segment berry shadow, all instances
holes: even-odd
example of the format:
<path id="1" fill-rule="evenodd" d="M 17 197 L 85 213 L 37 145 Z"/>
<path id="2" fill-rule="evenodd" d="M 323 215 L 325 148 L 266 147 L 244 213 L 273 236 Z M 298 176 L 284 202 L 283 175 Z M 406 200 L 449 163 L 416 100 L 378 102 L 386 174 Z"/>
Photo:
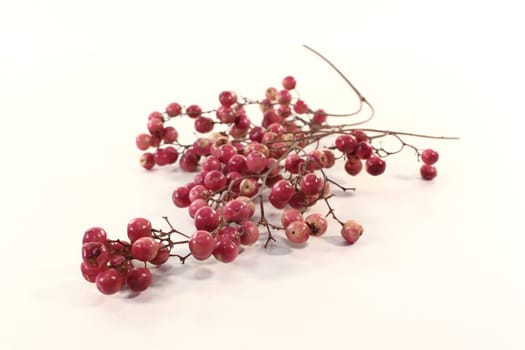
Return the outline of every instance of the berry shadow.
<path id="1" fill-rule="evenodd" d="M 340 236 L 320 236 L 322 237 L 318 237 L 318 238 L 323 240 L 330 244 L 337 246 L 348 246 L 349 244 Z"/>

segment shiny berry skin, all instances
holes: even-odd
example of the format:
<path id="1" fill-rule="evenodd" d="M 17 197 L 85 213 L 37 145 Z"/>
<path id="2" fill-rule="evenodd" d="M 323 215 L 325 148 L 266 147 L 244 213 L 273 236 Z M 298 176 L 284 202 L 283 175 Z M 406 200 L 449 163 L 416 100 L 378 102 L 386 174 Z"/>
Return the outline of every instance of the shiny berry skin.
<path id="1" fill-rule="evenodd" d="M 254 174 L 258 174 L 260 173 L 266 168 L 268 160 L 266 156 L 260 152 L 256 151 L 252 151 L 247 155 L 246 160 L 246 165 L 249 171 Z"/>
<path id="2" fill-rule="evenodd" d="M 218 149 L 218 157 L 221 162 L 226 163 L 235 155 L 238 154 L 236 147 L 231 144 L 223 144 L 225 145 L 221 145 Z"/>
<path id="3" fill-rule="evenodd" d="M 251 245 L 258 241 L 259 235 L 259 231 L 258 227 L 254 222 L 250 221 L 245 221 L 241 224 L 240 229 L 240 243 L 244 245 Z"/>
<path id="4" fill-rule="evenodd" d="M 150 146 L 151 142 L 151 136 L 152 135 L 143 133 L 136 136 L 136 145 L 138 149 L 143 151 L 147 150 Z"/>
<path id="5" fill-rule="evenodd" d="M 226 203 L 223 208 L 223 216 L 225 220 L 230 221 L 234 221 L 236 222 L 244 220 L 248 218 L 247 215 L 249 213 L 246 209 L 246 204 L 240 200 L 235 199 Z"/>
<path id="6" fill-rule="evenodd" d="M 355 150 L 355 155 L 360 159 L 365 160 L 371 157 L 373 152 L 373 148 L 369 143 L 365 142 L 359 142 L 356 149 Z"/>
<path id="7" fill-rule="evenodd" d="M 300 99 L 296 101 L 293 107 L 294 112 L 298 114 L 303 114 L 307 112 L 308 112 L 308 107 L 306 103 L 302 100 L 301 101 Z"/>
<path id="8" fill-rule="evenodd" d="M 325 154 L 326 163 L 325 168 L 331 168 L 335 163 L 335 157 L 334 153 L 330 150 L 323 150 L 324 156 Z"/>
<path id="9" fill-rule="evenodd" d="M 188 207 L 189 216 L 192 218 L 194 218 L 197 211 L 203 207 L 209 206 L 208 205 L 207 201 L 204 200 L 199 198 L 191 202 L 189 206 Z"/>
<path id="10" fill-rule="evenodd" d="M 358 175 L 361 171 L 363 167 L 363 163 L 362 162 L 358 157 L 354 155 L 350 155 L 346 161 L 344 165 L 345 171 L 349 174 L 353 176 L 354 176 Z"/>
<path id="11" fill-rule="evenodd" d="M 82 275 L 86 281 L 93 283 L 96 281 L 96 278 L 99 273 L 104 271 L 108 269 L 106 265 L 99 267 L 91 265 L 83 261 L 81 264 L 81 271 Z"/>
<path id="12" fill-rule="evenodd" d="M 292 184 L 287 180 L 278 180 L 272 187 L 271 194 L 277 201 L 286 203 L 291 199 L 294 194 L 294 189 Z"/>
<path id="13" fill-rule="evenodd" d="M 312 235 L 316 236 L 320 236 L 324 234 L 326 232 L 328 225 L 328 221 L 327 223 L 326 217 L 316 213 L 309 215 L 304 221 L 309 227 Z"/>
<path id="14" fill-rule="evenodd" d="M 227 124 L 232 123 L 234 122 L 236 118 L 236 114 L 234 110 L 229 107 L 221 106 L 216 109 L 216 116 L 218 120 L 222 123 L 226 123 Z"/>
<path id="15" fill-rule="evenodd" d="M 214 127 L 214 122 L 211 118 L 200 116 L 195 119 L 194 123 L 194 127 L 197 132 L 202 133 L 207 133 L 212 131 Z"/>
<path id="16" fill-rule="evenodd" d="M 427 165 L 432 165 L 434 164 L 438 161 L 439 157 L 439 153 L 431 149 L 427 149 L 422 152 L 421 157 L 422 161 Z"/>
<path id="17" fill-rule="evenodd" d="M 196 118 L 202 115 L 202 109 L 197 105 L 191 105 L 186 108 L 186 114 L 191 118 Z"/>
<path id="18" fill-rule="evenodd" d="M 115 269 L 111 268 L 98 274 L 96 278 L 96 285 L 99 291 L 104 294 L 107 295 L 115 294 L 116 292 L 120 291 L 124 283 L 124 279 L 120 273 Z"/>
<path id="19" fill-rule="evenodd" d="M 190 251 L 195 259 L 200 260 L 205 260 L 211 256 L 214 249 L 216 245 L 216 240 L 208 231 L 200 230 L 193 234 L 189 240 L 189 247 Z"/>
<path id="20" fill-rule="evenodd" d="M 360 224 L 353 220 L 350 220 L 345 222 L 341 230 L 341 234 L 344 239 L 350 244 L 352 244 L 356 242 L 362 234 L 364 230 L 363 229 L 363 228 Z"/>
<path id="21" fill-rule="evenodd" d="M 201 208 L 195 213 L 194 222 L 195 226 L 197 230 L 213 231 L 219 224 L 219 216 L 216 211 L 212 208 L 207 206 Z"/>
<path id="22" fill-rule="evenodd" d="M 242 174 L 246 172 L 247 171 L 246 160 L 245 156 L 244 156 L 240 154 L 235 154 L 228 160 L 227 165 L 227 169 L 230 171 L 234 171 Z"/>
<path id="23" fill-rule="evenodd" d="M 252 197 L 257 194 L 259 190 L 259 186 L 256 179 L 252 178 L 245 178 L 240 182 L 239 187 L 239 193 L 243 196 L 248 197 Z"/>
<path id="24" fill-rule="evenodd" d="M 151 237 L 141 237 L 132 243 L 131 252 L 132 255 L 135 259 L 146 262 L 151 260 L 155 258 L 158 252 L 159 248 L 159 243 Z"/>
<path id="25" fill-rule="evenodd" d="M 296 86 L 296 81 L 294 77 L 292 76 L 286 76 L 282 81 L 282 86 L 287 90 L 291 90 L 295 88 Z"/>
<path id="26" fill-rule="evenodd" d="M 82 243 L 95 242 L 107 243 L 107 234 L 105 230 L 103 228 L 99 227 L 92 227 L 85 231 L 84 235 L 83 236 Z"/>
<path id="27" fill-rule="evenodd" d="M 151 285 L 152 279 L 152 275 L 149 269 L 143 267 L 139 267 L 133 269 L 127 274 L 126 281 L 127 286 L 133 291 L 137 292 L 141 292 L 147 289 Z"/>
<path id="28" fill-rule="evenodd" d="M 304 221 L 303 216 L 300 210 L 293 208 L 284 209 L 281 215 L 281 223 L 285 228 L 290 224 L 293 222 L 298 221 Z"/>
<path id="29" fill-rule="evenodd" d="M 151 119 L 150 119 L 147 124 L 148 131 L 153 135 L 162 135 L 162 133 L 164 129 L 164 124 L 162 120 L 155 118 Z"/>
<path id="30" fill-rule="evenodd" d="M 140 218 L 135 218 L 129 221 L 127 227 L 127 235 L 131 242 L 133 242 L 142 237 L 150 237 L 152 228 L 151 223 L 148 219 L 139 217 Z"/>
<path id="31" fill-rule="evenodd" d="M 270 195 L 268 197 L 269 202 L 276 208 L 279 209 L 283 209 L 288 203 L 284 201 L 282 201 L 274 195 L 271 192 Z"/>
<path id="32" fill-rule="evenodd" d="M 177 130 L 173 127 L 171 126 L 167 126 L 169 127 L 165 127 L 163 131 L 163 139 L 164 143 L 169 144 L 171 144 L 178 140 L 179 135 Z"/>
<path id="33" fill-rule="evenodd" d="M 182 108 L 180 104 L 175 102 L 173 102 L 168 105 L 165 110 L 166 114 L 170 117 L 175 117 L 181 114 L 182 112 Z"/>
<path id="34" fill-rule="evenodd" d="M 219 102 L 220 102 L 222 106 L 229 107 L 236 103 L 237 101 L 237 96 L 235 92 L 231 91 L 222 91 L 219 95 Z"/>
<path id="35" fill-rule="evenodd" d="M 85 263 L 95 267 L 101 267 L 105 265 L 109 261 L 110 257 L 110 253 L 107 247 L 104 243 L 100 242 L 87 242 L 82 245 L 82 258 Z"/>
<path id="36" fill-rule="evenodd" d="M 323 187 L 324 182 L 321 177 L 313 173 L 309 173 L 305 175 L 304 175 L 302 179 L 301 180 L 301 188 L 303 192 L 307 195 L 314 195 L 319 194 L 319 193 Z"/>
<path id="37" fill-rule="evenodd" d="M 230 240 L 237 245 L 241 244 L 240 243 L 240 234 L 237 229 L 231 226 L 223 226 L 217 233 L 215 237 L 217 241 L 222 240 Z"/>
<path id="38" fill-rule="evenodd" d="M 227 239 L 221 239 L 223 240 L 218 240 L 214 249 L 213 252 L 214 257 L 219 261 L 226 263 L 232 262 L 237 257 L 238 253 L 238 245 L 231 240 Z"/>
<path id="39" fill-rule="evenodd" d="M 189 190 L 186 186 L 181 186 L 174 190 L 172 194 L 172 200 L 175 205 L 176 206 L 180 208 L 188 207 L 191 203 L 189 199 Z"/>
<path id="40" fill-rule="evenodd" d="M 213 170 L 209 172 L 205 175 L 204 182 L 204 186 L 208 189 L 213 192 L 223 189 L 227 186 L 227 179 L 225 175 L 221 172 L 217 170 Z"/>
<path id="41" fill-rule="evenodd" d="M 195 185 L 189 190 L 189 194 L 188 194 L 190 202 L 192 202 L 196 200 L 197 199 L 201 199 L 208 200 L 210 193 L 208 189 L 205 186 L 201 185 Z"/>
<path id="42" fill-rule="evenodd" d="M 357 129 L 353 131 L 352 134 L 356 139 L 358 143 L 363 142 L 368 142 L 369 140 L 368 136 L 364 131 Z"/>
<path id="43" fill-rule="evenodd" d="M 302 221 L 295 221 L 290 224 L 286 227 L 285 234 L 286 236 L 291 242 L 299 244 L 307 241 L 310 235 L 310 229 L 307 224 Z"/>
<path id="44" fill-rule="evenodd" d="M 428 164 L 425 164 L 421 166 L 420 171 L 421 177 L 426 180 L 431 180 L 437 176 L 437 171 L 436 167 L 433 166 Z"/>
<path id="45" fill-rule="evenodd" d="M 185 171 L 190 172 L 196 171 L 198 163 L 200 159 L 200 156 L 190 149 L 189 149 L 184 153 L 183 153 L 180 159 L 179 164 L 180 168 Z"/>
<path id="46" fill-rule="evenodd" d="M 277 115 L 283 120 L 287 118 L 292 115 L 292 110 L 290 106 L 286 104 L 287 105 L 280 105 L 277 110 Z"/>
<path id="47" fill-rule="evenodd" d="M 154 167 L 155 163 L 155 155 L 149 152 L 145 152 L 140 158 L 140 162 L 141 166 L 147 170 L 151 170 Z"/>
<path id="48" fill-rule="evenodd" d="M 305 160 L 300 157 L 297 153 L 291 153 L 286 157 L 285 164 L 285 169 L 291 173 L 296 175 L 299 171 L 300 164 L 305 162 Z"/>
<path id="49" fill-rule="evenodd" d="M 338 136 L 335 141 L 335 145 L 338 150 L 344 153 L 349 154 L 353 152 L 356 148 L 358 144 L 358 143 L 355 137 L 351 135 L 345 134 Z"/>
<path id="50" fill-rule="evenodd" d="M 167 247 L 165 246 L 161 246 L 158 251 L 156 255 L 150 262 L 151 263 L 155 265 L 161 265 L 165 263 L 169 260 L 170 254 L 169 256 L 170 253 Z"/>
<path id="51" fill-rule="evenodd" d="M 325 123 L 327 119 L 327 115 L 325 111 L 323 109 L 319 109 L 315 111 L 313 116 L 312 118 L 312 122 L 316 124 L 321 124 Z"/>
<path id="52" fill-rule="evenodd" d="M 164 119 L 164 117 L 162 113 L 158 111 L 153 111 L 155 112 L 151 112 L 148 116 L 148 121 L 153 119 L 157 119 L 161 121 L 165 120 Z"/>
<path id="53" fill-rule="evenodd" d="M 323 152 L 319 150 L 314 150 L 308 153 L 308 166 L 309 170 L 318 170 L 323 168 L 326 166 L 327 162 L 324 152 Z"/>
<path id="54" fill-rule="evenodd" d="M 286 105 L 290 103 L 292 101 L 292 97 L 289 91 L 287 90 L 281 90 L 277 92 L 276 98 L 278 103 L 282 105 Z"/>
<path id="55" fill-rule="evenodd" d="M 261 127 L 259 126 L 255 126 L 250 130 L 249 135 L 250 140 L 257 142 L 261 142 L 263 136 L 265 132 L 265 130 Z"/>
<path id="56" fill-rule="evenodd" d="M 383 174 L 386 168 L 386 162 L 382 159 L 376 156 L 373 156 L 366 160 L 365 167 L 366 165 L 366 170 L 370 175 L 377 176 Z"/>

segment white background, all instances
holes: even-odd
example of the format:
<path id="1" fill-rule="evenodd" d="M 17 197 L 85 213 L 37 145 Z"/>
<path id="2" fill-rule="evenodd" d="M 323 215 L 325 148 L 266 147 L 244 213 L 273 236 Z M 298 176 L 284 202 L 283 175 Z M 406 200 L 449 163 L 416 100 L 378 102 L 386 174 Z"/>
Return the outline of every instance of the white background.
<path id="1" fill-rule="evenodd" d="M 523 162 L 522 139 L 524 60 L 522 12 L 517 1 L 264 1 L 53 1 L 2 1 L 0 5 L 0 106 L 2 163 L 0 189 L 1 228 L 0 349 L 71 348 L 84 349 L 225 348 L 255 349 L 270 348 L 441 349 L 525 349 L 525 271 L 525 239 L 523 235 Z M 184 210 L 176 210 L 169 200 L 173 187 L 190 178 L 168 168 L 148 173 L 138 167 L 134 136 L 145 129 L 146 115 L 172 101 L 214 107 L 219 91 L 229 88 L 256 99 L 288 73 L 297 77 L 299 91 L 309 104 L 340 112 L 353 108 L 350 90 L 324 63 L 300 47 L 306 42 L 333 60 L 378 110 L 370 126 L 432 134 L 461 136 L 461 141 L 445 142 L 415 141 L 419 147 L 432 146 L 440 151 L 439 176 L 431 183 L 418 180 L 418 165 L 410 152 L 390 160 L 385 176 L 349 178 L 339 171 L 334 176 L 358 187 L 357 193 L 333 201 L 342 217 L 356 219 L 365 226 L 365 234 L 355 247 L 341 246 L 335 224 L 325 238 L 311 239 L 305 249 L 290 248 L 281 240 L 266 252 L 260 245 L 247 250 L 232 264 L 204 263 L 173 264 L 156 272 L 150 291 L 131 298 L 128 292 L 106 297 L 82 279 L 79 271 L 81 234 L 88 226 L 101 225 L 114 237 L 124 237 L 127 220 L 144 215 L 161 227 L 161 215 L 169 215 L 179 228 L 192 228 Z M 192 129 L 179 129 L 188 138 Z"/>

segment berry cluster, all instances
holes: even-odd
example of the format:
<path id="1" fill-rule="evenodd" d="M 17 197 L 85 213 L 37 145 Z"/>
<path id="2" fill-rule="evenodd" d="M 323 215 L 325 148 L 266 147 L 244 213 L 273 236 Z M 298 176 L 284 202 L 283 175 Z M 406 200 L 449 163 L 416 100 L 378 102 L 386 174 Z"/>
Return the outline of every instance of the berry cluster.
<path id="1" fill-rule="evenodd" d="M 163 113 L 155 111 L 148 116 L 147 128 L 149 133 L 139 134 L 136 138 L 136 146 L 144 152 L 139 160 L 145 169 L 177 163 L 182 171 L 197 172 L 192 181 L 176 188 L 171 197 L 175 207 L 186 208 L 195 225 L 189 236 L 177 230 L 165 219 L 171 230 L 165 232 L 152 228 L 150 220 L 139 218 L 131 220 L 127 228 L 129 241 L 109 240 L 101 227 L 87 230 L 83 238 L 81 271 L 86 280 L 94 282 L 103 294 L 114 294 L 126 284 L 131 291 L 144 291 L 151 283 L 151 273 L 147 266 L 164 264 L 170 257 L 177 257 L 183 264 L 189 256 L 197 260 L 213 258 L 225 263 L 233 261 L 242 250 L 239 246 L 250 246 L 258 241 L 261 226 L 265 235 L 264 248 L 275 239 L 273 232 L 281 229 L 291 244 L 303 244 L 312 236 L 319 236 L 327 232 L 329 216 L 339 224 L 342 238 L 349 244 L 355 243 L 363 233 L 363 227 L 356 221 L 339 219 L 331 205 L 332 185 L 343 191 L 354 190 L 338 183 L 328 175 L 328 170 L 340 162 L 346 173 L 354 177 L 364 170 L 375 177 L 386 171 L 386 157 L 399 152 L 406 147 L 411 148 L 424 163 L 419 172 L 424 180 L 432 180 L 437 174 L 434 164 L 438 159 L 438 153 L 430 149 L 422 150 L 405 142 L 404 137 L 437 137 L 357 127 L 372 118 L 374 109 L 352 84 L 323 56 L 310 49 L 335 69 L 347 82 L 359 99 L 360 105 L 356 112 L 342 115 L 329 113 L 322 109 L 312 109 L 298 96 L 295 77 L 287 76 L 282 81 L 281 88 L 268 87 L 259 101 L 238 96 L 234 91 L 224 91 L 219 94 L 217 108 L 206 111 L 196 104 L 185 107 L 176 102 L 168 104 Z M 181 117 L 193 118 L 195 132 L 203 134 L 190 144 L 180 144 L 177 130 L 166 123 Z M 357 115 L 367 106 L 370 114 L 364 121 L 342 124 L 329 124 L 330 119 Z M 282 210 L 280 223 L 270 223 L 264 213 L 268 206 Z M 397 150 L 386 150 L 377 140 L 386 137 L 394 137 L 401 145 Z M 326 205 L 327 213 L 306 213 L 309 208 L 320 202 Z M 259 105 L 260 115 L 258 124 L 248 112 L 248 106 Z M 187 255 L 175 254 L 172 248 L 176 245 L 187 245 Z M 174 240 L 175 235 L 183 236 L 182 240 Z M 135 267 L 137 260 L 142 266 Z"/>

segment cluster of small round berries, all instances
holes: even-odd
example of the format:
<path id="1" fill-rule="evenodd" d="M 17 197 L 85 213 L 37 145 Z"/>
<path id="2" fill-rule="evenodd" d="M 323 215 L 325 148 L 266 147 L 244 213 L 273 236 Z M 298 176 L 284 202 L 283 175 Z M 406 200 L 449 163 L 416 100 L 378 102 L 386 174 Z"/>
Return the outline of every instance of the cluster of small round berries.
<path id="1" fill-rule="evenodd" d="M 95 283 L 103 294 L 113 294 L 126 285 L 131 291 L 142 292 L 151 284 L 152 275 L 147 266 L 164 264 L 171 257 L 177 257 L 183 264 L 189 256 L 197 260 L 214 259 L 226 263 L 235 260 L 242 249 L 259 241 L 261 226 L 266 237 L 264 248 L 275 239 L 273 233 L 281 229 L 291 245 L 304 244 L 310 237 L 323 235 L 327 231 L 329 217 L 339 224 L 341 237 L 349 244 L 355 243 L 363 233 L 363 227 L 354 220 L 343 221 L 337 217 L 329 201 L 332 196 L 331 184 L 343 191 L 354 190 L 338 183 L 326 173 L 340 160 L 346 173 L 353 176 L 358 175 L 364 167 L 368 174 L 375 176 L 383 174 L 386 169 L 386 157 L 399 152 L 406 147 L 411 148 L 424 163 L 420 170 L 421 178 L 431 181 L 438 173 L 433 165 L 438 159 L 438 153 L 431 149 L 421 150 L 405 142 L 404 137 L 432 137 L 423 135 L 355 127 L 363 123 L 330 124 L 328 119 L 342 116 L 328 113 L 322 109 L 311 109 L 296 91 L 296 79 L 289 75 L 282 80 L 282 88 L 268 87 L 259 101 L 240 97 L 233 91 L 222 91 L 218 98 L 219 106 L 208 111 L 195 104 L 184 107 L 176 102 L 169 103 L 163 113 L 156 111 L 148 115 L 147 132 L 136 136 L 136 145 L 143 153 L 139 161 L 145 169 L 177 163 L 183 171 L 196 172 L 193 180 L 174 189 L 171 198 L 177 208 L 186 208 L 194 224 L 193 234 L 187 235 L 175 229 L 165 216 L 170 229 L 166 232 L 152 228 L 150 220 L 135 217 L 127 226 L 128 241 L 108 239 L 103 228 L 95 227 L 85 232 L 83 239 L 81 271 L 85 279 Z M 181 144 L 176 128 L 165 123 L 180 117 L 193 118 L 195 131 L 202 134 L 190 144 Z M 402 145 L 398 150 L 388 151 L 376 140 L 393 135 Z M 280 223 L 270 223 L 265 214 L 268 204 L 282 212 Z M 305 213 L 317 202 L 325 202 L 328 213 Z M 248 112 L 247 106 L 258 105 L 260 113 L 257 124 Z M 359 112 L 366 105 L 373 109 L 366 99 L 350 84 L 360 100 Z M 172 247 L 186 245 L 189 252 L 185 255 L 174 254 Z M 173 235 L 181 235 L 184 239 L 177 241 Z"/>

